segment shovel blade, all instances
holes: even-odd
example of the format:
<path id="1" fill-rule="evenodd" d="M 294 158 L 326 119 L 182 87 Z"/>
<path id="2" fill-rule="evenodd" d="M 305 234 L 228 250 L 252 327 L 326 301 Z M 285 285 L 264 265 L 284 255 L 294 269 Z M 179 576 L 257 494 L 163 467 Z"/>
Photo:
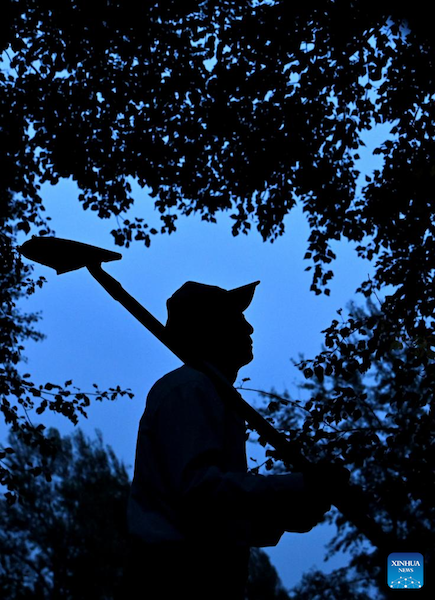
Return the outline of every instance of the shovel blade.
<path id="1" fill-rule="evenodd" d="M 98 265 L 102 263 L 122 259 L 122 254 L 94 246 L 70 240 L 48 236 L 44 237 L 34 236 L 17 249 L 25 257 L 31 260 L 55 269 L 58 275 L 81 268 L 93 265 Z"/>

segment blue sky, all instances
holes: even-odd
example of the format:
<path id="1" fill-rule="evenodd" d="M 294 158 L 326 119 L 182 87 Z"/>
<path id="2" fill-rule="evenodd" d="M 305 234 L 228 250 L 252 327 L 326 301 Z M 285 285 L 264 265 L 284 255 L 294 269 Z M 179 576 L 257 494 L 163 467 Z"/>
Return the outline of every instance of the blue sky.
<path id="1" fill-rule="evenodd" d="M 254 361 L 239 372 L 239 379 L 250 377 L 249 387 L 266 390 L 290 391 L 293 398 L 301 397 L 297 385 L 302 377 L 290 361 L 301 353 L 309 357 L 318 352 L 322 341 L 321 332 L 354 295 L 355 289 L 371 269 L 369 264 L 357 258 L 355 251 L 349 244 L 341 243 L 332 248 L 337 252 L 330 297 L 316 296 L 310 291 L 311 275 L 304 270 L 308 263 L 303 260 L 309 231 L 301 210 L 297 208 L 286 220 L 286 234 L 274 243 L 264 243 L 256 232 L 234 238 L 231 234 L 231 222 L 227 216 L 221 216 L 216 224 L 208 224 L 195 217 L 180 219 L 176 234 L 155 236 L 149 249 L 137 244 L 128 249 L 121 249 L 123 260 L 107 264 L 106 269 L 139 301 L 161 321 L 166 319 L 166 299 L 188 279 L 230 288 L 258 280 L 262 281 L 246 314 L 254 329 Z M 95 403 L 90 407 L 87 420 L 82 419 L 79 425 L 91 436 L 97 427 L 119 457 L 129 467 L 133 466 L 137 428 L 149 388 L 163 374 L 179 365 L 178 361 L 97 284 L 85 269 L 58 276 L 50 269 L 38 265 L 34 273 L 46 276 L 47 284 L 23 305 L 28 311 L 42 311 L 41 329 L 48 337 L 43 343 L 28 342 L 25 352 L 29 362 L 22 369 L 31 373 L 35 383 L 62 383 L 69 378 L 84 391 L 91 391 L 94 381 L 103 389 L 118 385 L 131 388 L 135 395 L 133 400 L 125 398 L 115 402 Z M 100 220 L 91 211 L 83 211 L 77 200 L 78 191 L 73 183 L 66 181 L 53 188 L 45 187 L 43 195 L 56 235 L 116 250 L 110 232 L 116 223 Z M 321 525 L 307 534 L 285 534 L 277 547 L 267 550 L 285 585 L 289 587 L 297 583 L 302 573 L 313 567 L 329 570 L 344 563 L 342 556 L 323 564 L 324 546 L 335 530 Z M 151 225 L 158 225 L 158 214 L 144 193 L 138 191 L 138 210 Z M 74 428 L 64 418 L 44 413 L 44 424 L 57 426 L 64 435 Z M 247 454 L 261 461 L 261 454 L 256 447 L 249 445 Z M 256 406 L 259 401 L 254 393 L 244 392 L 244 398 Z M 32 421 L 39 422 L 35 414 Z"/>

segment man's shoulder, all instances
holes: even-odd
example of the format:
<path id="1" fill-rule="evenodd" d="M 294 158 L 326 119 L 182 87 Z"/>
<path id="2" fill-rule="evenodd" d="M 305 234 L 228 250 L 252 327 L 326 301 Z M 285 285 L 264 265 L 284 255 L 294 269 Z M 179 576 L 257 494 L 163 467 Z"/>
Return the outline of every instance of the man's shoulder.
<path id="1" fill-rule="evenodd" d="M 214 385 L 211 381 L 205 374 L 198 370 L 184 364 L 183 366 L 172 371 L 166 374 L 154 384 L 149 393 L 150 396 L 164 396 L 177 390 L 181 390 L 194 387 L 200 389 L 210 392 L 215 391 Z"/>
<path id="2" fill-rule="evenodd" d="M 164 411 L 167 419 L 171 414 L 173 418 L 178 418 L 180 409 L 187 410 L 194 414 L 205 410 L 209 413 L 221 413 L 221 401 L 211 380 L 203 373 L 191 367 L 183 366 L 166 374 L 153 385 L 147 397 L 145 412 L 144 416 L 151 418 L 158 412 Z"/>

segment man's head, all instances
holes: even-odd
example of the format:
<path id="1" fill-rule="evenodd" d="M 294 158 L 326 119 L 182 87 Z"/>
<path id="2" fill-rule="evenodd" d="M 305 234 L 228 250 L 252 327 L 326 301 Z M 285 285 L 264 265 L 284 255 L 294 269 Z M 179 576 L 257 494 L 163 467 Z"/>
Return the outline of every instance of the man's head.
<path id="1" fill-rule="evenodd" d="M 171 339 L 191 356 L 212 362 L 224 372 L 233 377 L 242 366 L 249 363 L 253 359 L 251 335 L 254 329 L 246 320 L 243 314 L 252 300 L 258 281 L 229 291 L 218 287 L 188 281 L 167 300 L 168 317 L 166 328 Z"/>

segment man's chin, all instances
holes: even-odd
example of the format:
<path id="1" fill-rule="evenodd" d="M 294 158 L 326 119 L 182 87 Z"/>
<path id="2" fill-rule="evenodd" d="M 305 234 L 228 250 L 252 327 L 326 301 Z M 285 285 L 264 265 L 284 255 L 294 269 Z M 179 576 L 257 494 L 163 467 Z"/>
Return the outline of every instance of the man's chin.
<path id="1" fill-rule="evenodd" d="M 248 364 L 252 361 L 254 357 L 253 355 L 252 348 L 250 348 L 250 350 L 246 352 L 244 356 L 240 358 L 240 367 L 244 366 Z"/>

